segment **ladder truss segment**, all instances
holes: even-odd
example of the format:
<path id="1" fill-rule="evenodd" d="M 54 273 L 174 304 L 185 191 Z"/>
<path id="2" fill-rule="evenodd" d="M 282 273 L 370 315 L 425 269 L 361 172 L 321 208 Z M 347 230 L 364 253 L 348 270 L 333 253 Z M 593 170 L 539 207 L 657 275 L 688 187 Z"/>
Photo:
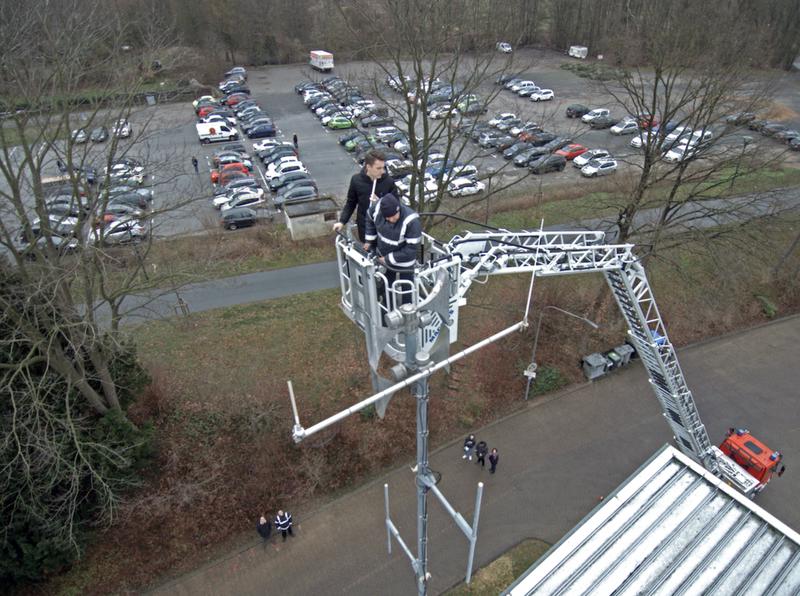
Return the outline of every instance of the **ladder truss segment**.
<path id="1" fill-rule="evenodd" d="M 679 364 L 675 350 L 669 339 L 643 268 L 638 261 L 632 261 L 615 270 L 606 270 L 604 274 L 620 309 L 627 323 L 629 336 L 648 373 L 651 385 L 663 411 L 664 416 L 669 425 L 680 448 L 714 473 L 718 471 L 716 458 L 706 430 L 700 419 L 695 403 Z"/>

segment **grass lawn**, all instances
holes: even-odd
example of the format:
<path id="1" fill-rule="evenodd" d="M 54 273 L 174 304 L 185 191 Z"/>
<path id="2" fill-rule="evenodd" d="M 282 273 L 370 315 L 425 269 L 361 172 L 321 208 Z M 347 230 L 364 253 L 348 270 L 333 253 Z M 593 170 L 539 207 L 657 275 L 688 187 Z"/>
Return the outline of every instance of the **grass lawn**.
<path id="1" fill-rule="evenodd" d="M 525 571 L 549 549 L 551 545 L 536 539 L 528 539 L 512 548 L 496 559 L 476 572 L 473 576 L 469 586 L 463 583 L 445 592 L 443 596 L 480 596 L 486 594 L 498 594 L 508 587 Z"/>

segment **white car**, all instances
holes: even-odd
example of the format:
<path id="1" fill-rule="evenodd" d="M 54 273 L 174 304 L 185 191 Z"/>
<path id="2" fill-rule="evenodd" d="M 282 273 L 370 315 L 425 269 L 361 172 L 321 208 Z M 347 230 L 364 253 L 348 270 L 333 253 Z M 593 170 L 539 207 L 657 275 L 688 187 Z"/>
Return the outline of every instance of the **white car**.
<path id="1" fill-rule="evenodd" d="M 123 118 L 124 119 L 119 119 L 113 124 L 112 129 L 112 134 L 119 138 L 129 138 L 132 133 L 132 128 L 128 120 Z"/>
<path id="2" fill-rule="evenodd" d="M 580 169 L 594 159 L 607 158 L 612 157 L 610 152 L 608 150 L 600 148 L 591 149 L 573 159 L 573 166 Z"/>
<path id="3" fill-rule="evenodd" d="M 512 113 L 499 113 L 493 118 L 488 121 L 488 125 L 495 127 L 499 124 L 516 119 L 517 118 L 516 114 Z"/>
<path id="4" fill-rule="evenodd" d="M 646 146 L 648 142 L 648 138 L 652 138 L 650 142 L 655 142 L 655 134 L 649 129 L 644 129 L 639 134 L 634 136 L 631 140 L 629 144 L 632 148 L 641 149 Z"/>
<path id="5" fill-rule="evenodd" d="M 454 106 L 448 103 L 440 104 L 435 108 L 428 114 L 430 118 L 435 119 L 443 119 L 454 112 Z"/>
<path id="6" fill-rule="evenodd" d="M 278 146 L 284 146 L 293 148 L 293 144 L 289 142 L 281 141 L 277 139 L 273 138 L 267 138 L 253 144 L 253 148 L 255 152 L 258 152 Z"/>
<path id="7" fill-rule="evenodd" d="M 262 188 L 244 187 L 234 189 L 228 193 L 216 196 L 212 199 L 212 205 L 217 209 L 221 209 L 223 205 L 228 204 L 237 200 L 241 197 L 248 197 L 253 196 L 258 199 L 263 199 L 264 195 L 264 191 Z"/>
<path id="8" fill-rule="evenodd" d="M 617 170 L 618 166 L 617 161 L 612 158 L 598 158 L 591 161 L 581 168 L 581 174 L 586 177 L 596 177 L 611 174 Z"/>
<path id="9" fill-rule="evenodd" d="M 428 154 L 426 162 L 426 167 L 430 167 L 435 164 L 444 160 L 446 156 L 442 153 L 438 152 L 433 152 Z M 417 168 L 422 168 L 423 164 L 423 160 L 421 159 L 417 161 Z"/>
<path id="10" fill-rule="evenodd" d="M 223 213 L 229 209 L 243 207 L 254 208 L 258 206 L 263 205 L 265 201 L 263 197 L 259 197 L 256 193 L 246 194 L 248 193 L 243 193 L 236 196 L 229 201 L 222 204 L 220 208 Z"/>
<path id="11" fill-rule="evenodd" d="M 507 54 L 513 53 L 513 49 L 511 45 L 507 42 L 498 42 L 496 45 L 496 49 L 502 53 Z"/>
<path id="12" fill-rule="evenodd" d="M 129 184 L 135 184 L 140 185 L 144 184 L 146 175 L 143 166 L 133 166 L 123 163 L 117 163 L 106 169 L 106 172 L 112 182 L 124 181 Z"/>
<path id="13" fill-rule="evenodd" d="M 538 89 L 538 87 L 534 81 L 530 80 L 524 80 L 517 83 L 510 88 L 511 92 L 518 93 L 521 91 L 534 88 Z"/>
<path id="14" fill-rule="evenodd" d="M 540 89 L 530 94 L 530 100 L 534 102 L 543 101 L 548 101 L 554 99 L 554 92 L 550 89 Z"/>
<path id="15" fill-rule="evenodd" d="M 695 143 L 682 143 L 668 150 L 664 155 L 664 161 L 671 163 L 677 163 L 693 157 L 699 149 Z"/>
<path id="16" fill-rule="evenodd" d="M 688 138 L 690 144 L 702 144 L 707 142 L 711 140 L 714 134 L 708 129 L 693 131 Z"/>
<path id="17" fill-rule="evenodd" d="M 468 196 L 480 193 L 485 189 L 484 183 L 470 178 L 461 177 L 453 179 L 447 186 L 447 192 L 453 197 Z"/>
<path id="18" fill-rule="evenodd" d="M 90 244 L 95 244 L 101 241 L 107 245 L 141 241 L 145 239 L 147 235 L 147 230 L 138 220 L 125 218 L 114 221 L 104 227 L 92 229 L 89 233 L 87 239 Z"/>
<path id="19" fill-rule="evenodd" d="M 478 173 L 477 167 L 472 164 L 465 164 L 463 165 L 457 165 L 452 168 L 447 174 L 448 177 L 455 178 L 473 178 L 477 177 Z"/>
<path id="20" fill-rule="evenodd" d="M 267 180 L 272 180 L 279 177 L 284 174 L 295 171 L 308 172 L 303 163 L 298 160 L 293 161 L 287 161 L 282 163 L 278 166 L 271 170 L 267 170 L 266 175 Z"/>
<path id="21" fill-rule="evenodd" d="M 216 103 L 219 101 L 214 96 L 210 95 L 203 95 L 192 102 L 193 106 L 193 108 L 197 108 L 198 104 L 204 101 L 211 101 Z"/>
<path id="22" fill-rule="evenodd" d="M 585 123 L 589 123 L 595 119 L 603 116 L 607 116 L 611 113 L 608 109 L 598 108 L 590 111 L 581 117 L 581 121 Z"/>
<path id="23" fill-rule="evenodd" d="M 627 117 L 610 128 L 610 132 L 616 135 L 635 134 L 639 129 L 638 123 L 634 120 Z"/>
<path id="24" fill-rule="evenodd" d="M 680 139 L 687 137 L 693 133 L 693 129 L 687 126 L 678 126 L 669 133 L 664 139 L 663 146 L 668 147 L 676 143 Z"/>
<path id="25" fill-rule="evenodd" d="M 235 118 L 228 118 L 219 114 L 215 114 L 204 117 L 201 121 L 205 123 L 209 123 L 216 122 L 227 125 L 231 127 L 235 127 L 237 123 Z"/>
<path id="26" fill-rule="evenodd" d="M 411 183 L 412 179 L 412 175 L 408 175 L 395 183 L 397 189 L 400 194 L 408 196 L 410 192 Z M 426 172 L 424 175 L 424 180 L 426 192 L 435 192 L 439 189 L 435 178 L 430 173 Z"/>

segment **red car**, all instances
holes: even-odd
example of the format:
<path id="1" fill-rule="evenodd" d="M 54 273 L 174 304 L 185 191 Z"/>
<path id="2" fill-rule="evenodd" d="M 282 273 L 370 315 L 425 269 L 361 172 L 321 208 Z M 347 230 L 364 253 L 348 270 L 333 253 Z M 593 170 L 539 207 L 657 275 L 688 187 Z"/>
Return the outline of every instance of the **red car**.
<path id="1" fill-rule="evenodd" d="M 589 149 L 579 144 L 570 144 L 555 152 L 556 155 L 560 155 L 566 158 L 567 160 L 571 160 L 585 153 Z"/>
<path id="2" fill-rule="evenodd" d="M 230 107 L 234 106 L 240 102 L 251 98 L 248 94 L 240 93 L 229 95 L 224 101 L 225 104 Z"/>
<path id="3" fill-rule="evenodd" d="M 198 117 L 203 118 L 212 112 L 219 109 L 219 106 L 209 105 L 204 105 L 198 108 L 197 113 Z"/>
<path id="4" fill-rule="evenodd" d="M 658 119 L 651 115 L 646 113 L 642 113 L 637 116 L 637 123 L 641 129 L 647 129 L 651 128 L 660 124 Z"/>
<path id="5" fill-rule="evenodd" d="M 221 170 L 213 169 L 211 172 L 211 183 L 217 183 L 224 174 L 236 171 L 237 172 L 241 172 L 245 174 L 250 174 L 250 170 L 242 163 L 238 162 L 228 164 L 224 165 Z"/>

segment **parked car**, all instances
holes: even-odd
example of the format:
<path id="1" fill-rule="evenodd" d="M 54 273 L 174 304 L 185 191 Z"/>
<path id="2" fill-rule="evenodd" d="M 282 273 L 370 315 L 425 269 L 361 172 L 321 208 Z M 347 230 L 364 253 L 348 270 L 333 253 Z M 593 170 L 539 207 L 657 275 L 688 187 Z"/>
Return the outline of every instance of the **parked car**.
<path id="1" fill-rule="evenodd" d="M 377 114 L 374 114 L 361 120 L 361 127 L 373 127 L 389 125 L 393 124 L 393 120 L 391 117 Z"/>
<path id="2" fill-rule="evenodd" d="M 603 108 L 598 108 L 590 110 L 581 116 L 581 122 L 588 123 L 597 118 L 610 115 L 610 110 Z"/>
<path id="3" fill-rule="evenodd" d="M 530 93 L 530 99 L 532 102 L 547 101 L 554 99 L 554 94 L 553 90 L 549 89 L 541 89 L 541 88 Z"/>
<path id="4" fill-rule="evenodd" d="M 766 136 L 773 137 L 778 133 L 782 132 L 788 129 L 786 125 L 778 123 L 771 123 L 764 126 L 763 127 L 760 132 Z"/>
<path id="5" fill-rule="evenodd" d="M 569 118 L 582 118 L 583 116 L 591 111 L 588 107 L 581 104 L 572 104 L 566 107 L 566 116 Z"/>
<path id="6" fill-rule="evenodd" d="M 83 128 L 72 131 L 72 137 L 73 143 L 78 144 L 86 143 L 89 138 L 88 132 Z"/>
<path id="7" fill-rule="evenodd" d="M 762 119 L 754 119 L 749 122 L 748 127 L 749 129 L 757 132 L 761 132 L 762 128 L 772 122 Z"/>
<path id="8" fill-rule="evenodd" d="M 618 167 L 617 161 L 609 157 L 605 157 L 601 158 L 596 158 L 591 160 L 581 168 L 581 174 L 586 177 L 596 177 L 610 174 L 616 171 Z"/>
<path id="9" fill-rule="evenodd" d="M 640 128 L 645 129 L 651 128 L 660 124 L 659 120 L 654 116 L 648 113 L 642 113 L 637 115 L 635 119 L 637 122 Z"/>
<path id="10" fill-rule="evenodd" d="M 215 104 L 219 102 L 214 96 L 210 95 L 204 95 L 197 98 L 192 102 L 193 108 L 197 109 L 200 104 Z"/>
<path id="11" fill-rule="evenodd" d="M 669 163 L 678 163 L 690 159 L 696 155 L 698 148 L 696 144 L 684 142 L 672 148 L 664 154 L 663 160 Z"/>
<path id="12" fill-rule="evenodd" d="M 254 210 L 246 207 L 231 209 L 222 214 L 221 219 L 221 224 L 224 229 L 231 230 L 235 230 L 239 228 L 255 225 L 257 221 L 257 215 Z"/>
<path id="13" fill-rule="evenodd" d="M 788 144 L 791 139 L 795 138 L 800 137 L 800 131 L 794 130 L 786 130 L 777 133 L 773 136 L 777 139 L 787 144 Z"/>
<path id="14" fill-rule="evenodd" d="M 345 129 L 351 128 L 355 125 L 353 121 L 350 117 L 343 115 L 338 115 L 332 117 L 327 123 L 327 127 L 332 130 Z"/>
<path id="15" fill-rule="evenodd" d="M 538 123 L 532 121 L 528 121 L 524 123 L 513 127 L 508 130 L 509 134 L 515 137 L 519 137 L 521 134 L 526 133 L 539 132 L 544 131 Z"/>
<path id="16" fill-rule="evenodd" d="M 454 179 L 447 184 L 447 192 L 453 197 L 457 197 L 474 195 L 481 192 L 485 189 L 485 185 L 483 182 L 470 178 L 460 177 Z"/>
<path id="17" fill-rule="evenodd" d="M 562 171 L 565 169 L 567 161 L 563 156 L 553 154 L 544 156 L 541 157 L 528 166 L 532 174 L 543 174 L 554 171 Z"/>
<path id="18" fill-rule="evenodd" d="M 600 116 L 593 119 L 589 122 L 590 128 L 595 129 L 609 129 L 613 127 L 617 121 L 617 119 L 610 115 L 605 116 Z"/>
<path id="19" fill-rule="evenodd" d="M 556 155 L 560 155 L 564 157 L 568 160 L 571 160 L 579 156 L 588 151 L 588 150 L 585 146 L 578 144 L 570 144 L 558 149 L 555 153 Z"/>
<path id="20" fill-rule="evenodd" d="M 113 124 L 112 128 L 112 132 L 115 137 L 122 138 L 129 138 L 132 133 L 132 128 L 128 120 L 123 118 L 124 119 L 119 119 Z"/>
<path id="21" fill-rule="evenodd" d="M 503 155 L 504 159 L 509 160 L 513 158 L 520 153 L 529 149 L 533 147 L 532 143 L 519 141 L 507 149 L 503 151 Z"/>
<path id="22" fill-rule="evenodd" d="M 634 120 L 630 118 L 626 118 L 614 124 L 610 129 L 610 133 L 617 135 L 635 134 L 639 129 L 639 124 Z"/>
<path id="23" fill-rule="evenodd" d="M 487 131 L 482 133 L 478 140 L 478 144 L 482 147 L 487 148 L 495 146 L 501 135 L 498 131 Z"/>
<path id="24" fill-rule="evenodd" d="M 212 200 L 212 206 L 217 209 L 221 209 L 225 205 L 229 205 L 241 198 L 246 197 L 253 197 L 263 202 L 264 193 L 263 189 L 249 186 L 241 186 L 243 187 L 235 188 L 224 194 L 215 195 Z"/>
<path id="25" fill-rule="evenodd" d="M 387 160 L 385 163 L 387 173 L 394 178 L 397 178 L 405 176 L 409 174 L 413 171 L 413 162 L 409 160 Z"/>
<path id="26" fill-rule="evenodd" d="M 794 138 L 789 140 L 788 144 L 789 148 L 790 149 L 794 151 L 800 151 L 800 138 Z"/>
<path id="27" fill-rule="evenodd" d="M 272 137 L 276 136 L 276 130 L 273 124 L 259 124 L 253 128 L 249 129 L 247 133 L 248 138 L 253 139 L 257 138 Z"/>
<path id="28" fill-rule="evenodd" d="M 103 244 L 107 245 L 120 244 L 131 242 L 139 242 L 145 239 L 147 235 L 147 231 L 145 227 L 138 219 L 132 218 L 117 219 L 106 226 L 92 229 L 89 233 L 87 239 L 90 244 Z"/>
<path id="29" fill-rule="evenodd" d="M 504 135 L 499 138 L 495 144 L 495 147 L 499 153 L 510 147 L 518 142 L 517 138 L 511 135 Z"/>
<path id="30" fill-rule="evenodd" d="M 488 121 L 488 125 L 495 127 L 500 123 L 517 119 L 516 114 L 508 112 L 504 113 L 499 113 L 493 118 Z"/>
<path id="31" fill-rule="evenodd" d="M 275 192 L 290 183 L 302 179 L 311 179 L 310 173 L 299 170 L 297 171 L 289 172 L 273 179 L 268 182 L 271 191 Z"/>
<path id="32" fill-rule="evenodd" d="M 224 74 L 225 77 L 238 76 L 242 77 L 245 80 L 247 80 L 247 72 L 245 68 L 240 66 L 235 66 L 225 73 Z"/>
<path id="33" fill-rule="evenodd" d="M 751 112 L 740 112 L 733 114 L 726 117 L 725 122 L 732 125 L 737 126 L 741 126 L 750 123 L 756 119 L 756 114 Z"/>
<path id="34" fill-rule="evenodd" d="M 599 148 L 590 149 L 573 159 L 573 166 L 580 169 L 594 159 L 607 158 L 611 157 L 610 153 L 607 149 Z"/>
<path id="35" fill-rule="evenodd" d="M 532 147 L 517 154 L 513 159 L 514 165 L 518 167 L 525 167 L 543 156 L 547 155 L 551 152 L 543 147 Z"/>
<path id="36" fill-rule="evenodd" d="M 109 139 L 109 134 L 108 129 L 104 126 L 100 126 L 93 129 L 91 133 L 90 138 L 92 142 L 104 142 Z"/>
<path id="37" fill-rule="evenodd" d="M 234 208 L 247 207 L 253 209 L 264 204 L 266 199 L 256 193 L 239 193 L 233 197 L 227 202 L 220 206 L 221 211 L 224 212 Z"/>
<path id="38" fill-rule="evenodd" d="M 519 118 L 515 118 L 511 120 L 507 120 L 502 122 L 497 125 L 497 129 L 501 131 L 506 132 L 511 128 L 515 126 L 518 126 L 522 124 L 522 120 Z"/>
<path id="39" fill-rule="evenodd" d="M 215 196 L 219 196 L 227 194 L 230 194 L 240 188 L 249 188 L 256 189 L 260 188 L 259 182 L 251 176 L 245 176 L 232 180 L 224 185 L 218 185 L 213 191 Z"/>
<path id="40" fill-rule="evenodd" d="M 273 202 L 276 208 L 280 209 L 286 204 L 304 201 L 318 197 L 318 192 L 316 188 L 309 186 L 302 186 L 280 194 L 273 198 Z"/>
<path id="41" fill-rule="evenodd" d="M 281 176 L 287 173 L 297 171 L 307 172 L 307 170 L 301 161 L 293 161 L 289 162 L 284 162 L 273 170 L 267 170 L 266 177 L 268 181 Z"/>
<path id="42" fill-rule="evenodd" d="M 507 42 L 497 42 L 496 47 L 497 51 L 502 52 L 500 53 L 508 54 L 512 53 L 513 50 L 511 45 Z"/>
<path id="43" fill-rule="evenodd" d="M 526 135 L 521 134 L 519 138 L 528 142 L 535 146 L 541 146 L 546 144 L 558 138 L 556 134 L 545 131 Z"/>
<path id="44" fill-rule="evenodd" d="M 513 93 L 518 93 L 522 90 L 529 89 L 536 89 L 540 88 L 531 80 L 522 80 L 513 85 L 510 89 Z"/>
<path id="45" fill-rule="evenodd" d="M 432 109 L 430 110 L 428 115 L 432 119 L 443 119 L 453 114 L 454 108 L 451 103 L 442 103 L 437 105 Z"/>

